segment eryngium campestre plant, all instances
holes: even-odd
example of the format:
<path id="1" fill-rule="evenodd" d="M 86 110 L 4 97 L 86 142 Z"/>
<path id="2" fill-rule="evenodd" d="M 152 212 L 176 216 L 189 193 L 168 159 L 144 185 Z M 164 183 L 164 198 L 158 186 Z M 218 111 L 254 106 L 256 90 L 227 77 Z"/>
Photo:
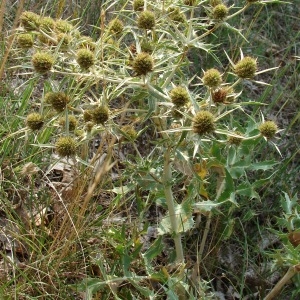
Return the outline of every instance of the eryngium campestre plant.
<path id="1" fill-rule="evenodd" d="M 102 105 L 98 107 L 92 111 L 92 117 L 93 121 L 97 124 L 104 124 L 109 118 L 109 110 L 107 106 Z"/>
<path id="2" fill-rule="evenodd" d="M 228 144 L 235 145 L 237 146 L 240 145 L 243 140 L 243 139 L 238 137 L 232 136 L 228 136 Z M 233 132 L 237 135 L 242 137 L 242 134 L 238 131 Z"/>
<path id="3" fill-rule="evenodd" d="M 184 87 L 178 86 L 171 90 L 170 95 L 171 100 L 174 105 L 178 107 L 181 107 L 185 105 L 189 102 L 189 95 L 187 91 Z"/>
<path id="4" fill-rule="evenodd" d="M 219 86 L 222 82 L 222 80 L 221 73 L 216 69 L 213 68 L 206 71 L 205 72 L 202 78 L 203 84 L 211 88 L 215 88 Z"/>
<path id="5" fill-rule="evenodd" d="M 76 57 L 77 62 L 81 68 L 85 70 L 89 68 L 94 65 L 95 59 L 93 52 L 87 49 L 81 49 L 77 51 L 77 59 Z"/>
<path id="6" fill-rule="evenodd" d="M 40 21 L 40 29 L 43 31 L 47 33 L 49 33 L 53 31 L 54 31 L 56 24 L 54 20 L 50 17 L 42 17 Z"/>
<path id="7" fill-rule="evenodd" d="M 149 11 L 145 11 L 141 12 L 138 18 L 137 23 L 138 27 L 142 29 L 150 30 L 154 28 L 155 24 L 155 16 L 153 12 Z"/>
<path id="8" fill-rule="evenodd" d="M 50 53 L 44 52 L 36 52 L 32 57 L 32 63 L 34 68 L 36 72 L 43 74 L 47 72 L 51 69 L 54 64 L 55 61 L 53 57 Z"/>
<path id="9" fill-rule="evenodd" d="M 63 92 L 50 92 L 45 95 L 45 99 L 46 103 L 48 103 L 58 112 L 63 112 L 70 100 L 69 96 Z"/>
<path id="10" fill-rule="evenodd" d="M 228 88 L 220 88 L 212 92 L 212 99 L 214 103 L 222 103 L 226 102 L 227 97 L 228 93 Z"/>
<path id="11" fill-rule="evenodd" d="M 201 136 L 203 135 L 212 133 L 215 129 L 214 118 L 213 114 L 208 111 L 200 111 L 198 112 L 197 112 L 193 119 L 193 123 L 192 125 L 193 131 Z"/>
<path id="12" fill-rule="evenodd" d="M 263 123 L 258 128 L 262 136 L 267 137 L 265 138 L 270 139 L 274 137 L 278 130 L 278 128 L 274 121 L 267 121 Z"/>
<path id="13" fill-rule="evenodd" d="M 121 127 L 121 131 L 123 131 L 127 137 L 124 137 L 126 141 L 134 141 L 137 137 L 137 133 L 134 127 L 135 126 L 129 125 L 125 125 Z"/>
<path id="14" fill-rule="evenodd" d="M 60 20 L 56 20 L 56 22 L 55 27 L 56 31 L 63 33 L 70 33 L 74 28 L 74 26 L 72 24 L 65 20 L 59 19 Z"/>
<path id="15" fill-rule="evenodd" d="M 32 34 L 28 33 L 23 33 L 25 34 L 19 34 L 16 39 L 18 46 L 23 49 L 28 49 L 32 47 L 34 43 L 34 40 Z"/>
<path id="16" fill-rule="evenodd" d="M 37 130 L 41 129 L 44 123 L 44 121 L 42 115 L 38 113 L 32 113 L 28 115 L 26 119 L 26 123 L 27 127 L 34 131 Z"/>
<path id="17" fill-rule="evenodd" d="M 150 54 L 143 52 L 142 52 L 137 55 L 132 64 L 133 69 L 138 76 L 141 75 L 145 75 L 153 70 L 154 64 L 153 59 L 150 55 Z"/>
<path id="18" fill-rule="evenodd" d="M 247 57 L 242 58 L 235 66 L 234 69 L 235 74 L 239 77 L 243 79 L 247 79 L 245 78 L 251 79 L 254 77 L 257 70 L 257 63 L 256 59 L 247 56 Z"/>
<path id="19" fill-rule="evenodd" d="M 222 4 L 222 0 L 210 0 L 210 5 L 213 7 L 218 6 L 216 5 Z"/>
<path id="20" fill-rule="evenodd" d="M 60 157 L 65 157 L 74 156 L 76 153 L 76 141 L 71 137 L 60 137 L 57 141 L 55 145 L 55 149 L 57 153 Z"/>
<path id="21" fill-rule="evenodd" d="M 184 0 L 184 4 L 190 6 L 194 6 L 196 4 L 196 0 Z"/>

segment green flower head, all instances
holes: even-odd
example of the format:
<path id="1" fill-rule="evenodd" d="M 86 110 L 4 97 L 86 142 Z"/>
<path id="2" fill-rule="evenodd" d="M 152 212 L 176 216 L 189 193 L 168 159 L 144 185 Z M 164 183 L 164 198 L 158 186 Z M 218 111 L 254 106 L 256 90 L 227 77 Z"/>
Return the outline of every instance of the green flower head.
<path id="1" fill-rule="evenodd" d="M 185 105 L 189 102 L 189 95 L 187 91 L 184 87 L 178 86 L 171 90 L 170 95 L 171 100 L 174 105 L 178 107 L 181 107 Z"/>
<path id="2" fill-rule="evenodd" d="M 28 115 L 26 119 L 26 123 L 27 127 L 34 131 L 41 129 L 44 123 L 43 116 L 38 113 L 32 113 Z"/>
<path id="3" fill-rule="evenodd" d="M 133 7 L 134 11 L 142 11 L 144 7 L 144 0 L 134 0 L 133 3 Z"/>
<path id="4" fill-rule="evenodd" d="M 76 153 L 76 147 L 77 149 L 76 141 L 71 137 L 60 137 L 57 141 L 55 145 L 55 149 L 57 153 L 60 157 L 65 157 L 74 156 Z"/>
<path id="5" fill-rule="evenodd" d="M 203 135 L 212 133 L 215 130 L 214 117 L 209 111 L 200 111 L 194 116 L 193 121 L 193 131 L 201 136 Z"/>
<path id="6" fill-rule="evenodd" d="M 109 118 L 109 110 L 107 106 L 98 106 L 97 108 L 92 111 L 92 117 L 93 121 L 97 124 L 104 124 Z"/>
<path id="7" fill-rule="evenodd" d="M 110 33 L 114 34 L 118 34 L 122 33 L 122 32 L 124 29 L 124 25 L 122 21 L 120 19 L 116 18 L 112 20 L 111 20 L 108 25 L 108 26 Z"/>
<path id="8" fill-rule="evenodd" d="M 69 117 L 68 115 L 69 131 L 74 131 L 76 129 L 77 123 L 78 123 L 76 118 L 74 117 L 76 116 L 70 115 Z M 65 128 L 66 121 L 65 117 L 61 118 L 60 117 L 59 124 L 60 126 L 64 128 Z"/>
<path id="9" fill-rule="evenodd" d="M 262 136 L 267 137 L 265 138 L 270 139 L 274 137 L 278 130 L 278 128 L 274 121 L 267 121 L 263 123 L 258 128 Z"/>
<path id="10" fill-rule="evenodd" d="M 140 52 L 136 57 L 133 62 L 133 69 L 136 73 L 136 75 L 145 75 L 153 70 L 154 64 L 153 59 L 150 55 L 150 54 L 144 52 Z"/>
<path id="11" fill-rule="evenodd" d="M 32 12 L 28 11 L 24 11 L 20 16 L 20 22 L 24 29 L 30 31 L 38 29 L 40 25 L 40 21 L 41 17 L 38 15 Z"/>
<path id="12" fill-rule="evenodd" d="M 219 4 L 217 5 L 213 8 L 212 14 L 213 18 L 213 19 L 218 20 L 222 20 L 226 18 L 228 14 L 228 10 L 229 11 L 227 6 L 223 4 Z"/>
<path id="13" fill-rule="evenodd" d="M 151 30 L 154 28 L 155 24 L 155 17 L 153 12 L 149 11 L 143 11 L 139 16 L 137 22 L 138 27 L 141 29 Z"/>
<path id="14" fill-rule="evenodd" d="M 45 99 L 46 103 L 48 103 L 58 112 L 63 112 L 70 100 L 69 96 L 63 92 L 50 92 L 45 95 Z"/>
<path id="15" fill-rule="evenodd" d="M 81 49 L 77 51 L 77 62 L 81 68 L 85 70 L 89 68 L 94 65 L 95 59 L 93 52 L 87 49 Z"/>
<path id="16" fill-rule="evenodd" d="M 219 86 L 222 82 L 222 80 L 221 73 L 217 70 L 213 68 L 208 70 L 207 70 L 204 74 L 202 78 L 203 84 L 211 88 L 215 88 Z"/>
<path id="17" fill-rule="evenodd" d="M 256 59 L 247 56 L 242 59 L 235 65 L 234 70 L 235 74 L 239 77 L 243 79 L 247 79 L 245 78 L 252 79 L 255 75 L 256 70 L 257 72 L 257 63 Z"/>
<path id="18" fill-rule="evenodd" d="M 28 33 L 24 33 L 17 36 L 17 43 L 20 48 L 24 49 L 28 49 L 32 47 L 34 43 L 34 40 L 32 34 Z"/>
<path id="19" fill-rule="evenodd" d="M 32 57 L 32 63 L 35 70 L 37 72 L 42 74 L 47 72 L 51 69 L 54 64 L 54 60 L 55 61 L 53 57 L 50 53 L 44 52 L 36 52 Z"/>

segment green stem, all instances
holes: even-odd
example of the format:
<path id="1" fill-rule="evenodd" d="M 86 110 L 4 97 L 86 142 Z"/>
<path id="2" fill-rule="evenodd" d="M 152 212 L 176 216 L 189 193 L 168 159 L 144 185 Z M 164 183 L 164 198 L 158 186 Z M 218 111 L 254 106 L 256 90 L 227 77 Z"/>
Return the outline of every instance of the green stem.
<path id="1" fill-rule="evenodd" d="M 171 150 L 172 149 L 168 148 L 165 153 L 164 158 L 164 168 L 163 179 L 164 191 L 168 208 L 168 210 L 170 218 L 171 226 L 174 236 L 175 247 L 176 253 L 176 260 L 179 262 L 184 262 L 184 257 L 182 244 L 181 239 L 181 235 L 178 231 L 178 219 L 176 215 L 175 208 L 175 204 L 173 196 L 171 182 L 172 178 L 171 163 L 170 155 Z"/>

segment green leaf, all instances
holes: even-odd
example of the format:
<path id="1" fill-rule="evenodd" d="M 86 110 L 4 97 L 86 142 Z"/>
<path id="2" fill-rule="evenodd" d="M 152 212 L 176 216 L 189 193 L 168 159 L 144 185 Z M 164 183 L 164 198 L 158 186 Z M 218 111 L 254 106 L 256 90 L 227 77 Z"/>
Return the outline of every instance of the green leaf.
<path id="1" fill-rule="evenodd" d="M 175 207 L 175 216 L 177 220 L 178 227 L 176 231 L 176 233 L 185 232 L 193 228 L 194 224 L 194 221 L 192 215 L 192 207 L 190 201 L 185 201 L 185 202 L 181 204 L 177 204 Z M 171 221 L 170 219 L 169 212 L 162 220 L 159 225 L 158 228 L 158 233 L 159 235 L 168 234 L 172 234 L 173 232 L 171 225 Z"/>
<path id="2" fill-rule="evenodd" d="M 210 200 L 205 200 L 207 201 L 198 202 L 193 205 L 194 211 L 196 213 L 201 213 L 206 214 L 206 213 L 211 211 L 215 208 L 216 208 L 222 204 L 223 203 L 216 203 Z"/>
<path id="3" fill-rule="evenodd" d="M 265 170 L 263 171 L 271 169 L 276 165 L 279 163 L 273 160 L 268 160 L 270 161 L 266 161 L 252 164 L 249 168 L 249 169 L 254 171 L 259 170 Z"/>

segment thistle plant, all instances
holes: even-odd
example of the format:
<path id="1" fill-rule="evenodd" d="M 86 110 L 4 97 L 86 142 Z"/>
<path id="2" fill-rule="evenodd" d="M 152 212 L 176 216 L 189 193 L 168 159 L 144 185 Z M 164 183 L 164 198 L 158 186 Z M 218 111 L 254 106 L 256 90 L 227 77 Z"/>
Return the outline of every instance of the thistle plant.
<path id="1" fill-rule="evenodd" d="M 265 84 L 256 78 L 263 72 L 275 69 L 259 70 L 259 59 L 244 55 L 240 49 L 240 59 L 236 59 L 237 53 L 230 53 L 220 59 L 224 52 L 219 45 L 212 45 L 207 42 L 209 35 L 219 35 L 218 29 L 223 26 L 231 33 L 242 35 L 241 31 L 231 26 L 230 21 L 249 7 L 253 1 L 245 1 L 243 8 L 228 7 L 221 1 L 130 1 L 110 18 L 111 8 L 123 5 L 122 1 L 105 1 L 101 17 L 101 28 L 97 31 L 97 39 L 80 34 L 80 28 L 65 20 L 56 20 L 26 12 L 20 19 L 22 30 L 35 31 L 54 42 L 44 44 L 33 41 L 30 33 L 19 35 L 18 44 L 24 48 L 34 47 L 31 59 L 33 70 L 41 75 L 49 73 L 49 77 L 38 76 L 39 80 L 44 80 L 42 101 L 36 105 L 41 112 L 29 114 L 26 120 L 27 127 L 40 137 L 47 121 L 47 126 L 55 128 L 54 136 L 49 137 L 50 150 L 67 160 L 71 158 L 89 174 L 94 181 L 82 190 L 82 196 L 88 190 L 89 200 L 100 196 L 96 193 L 98 170 L 96 166 L 99 151 L 91 159 L 87 147 L 98 136 L 103 144 L 99 149 L 114 149 L 104 155 L 114 160 L 112 167 L 118 168 L 118 175 L 113 174 L 106 186 L 108 192 L 114 195 L 111 206 L 118 209 L 131 203 L 138 212 L 136 219 L 141 230 L 132 234 L 132 240 L 126 242 L 126 223 L 119 237 L 125 243 L 121 248 L 115 247 L 116 258 L 124 263 L 124 277 L 141 295 L 145 290 L 153 298 L 155 294 L 145 282 L 157 280 L 165 290 L 173 286 L 183 300 L 192 289 L 198 290 L 192 294 L 198 295 L 202 281 L 200 270 L 204 255 L 211 256 L 218 252 L 223 236 L 214 236 L 211 229 L 214 220 L 218 233 L 227 231 L 228 222 L 244 200 L 259 199 L 258 189 L 264 185 L 263 180 L 255 184 L 249 178 L 253 171 L 271 169 L 276 162 L 252 162 L 252 155 L 258 145 L 275 145 L 272 141 L 279 131 L 274 121 L 264 121 L 262 114 L 250 116 L 248 111 L 263 104 L 255 100 L 243 101 L 242 96 L 246 97 L 243 82 L 250 81 L 254 84 Z M 201 238 L 191 268 L 186 265 L 188 254 L 183 245 L 188 241 L 188 235 L 200 225 Z M 163 250 L 162 241 L 171 239 L 167 261 L 178 271 L 169 273 L 164 269 L 158 272 L 155 268 L 155 261 Z M 145 221 L 149 208 L 154 206 L 162 211 L 162 217 L 154 224 Z M 87 294 L 102 288 L 102 278 L 108 278 L 104 285 L 110 287 L 116 295 L 103 267 L 96 269 L 102 274 L 93 279 L 100 281 Z M 155 227 L 155 241 L 150 245 L 142 245 L 143 235 L 151 226 Z M 130 257 L 139 253 L 146 266 L 142 273 Z M 124 143 L 136 154 L 122 160 Z M 200 64 L 189 55 L 195 51 L 208 62 Z M 143 289 L 129 278 L 138 278 L 138 272 L 146 275 L 140 279 Z M 207 12 L 206 16 L 197 17 L 197 6 Z M 215 248 L 213 252 L 207 240 L 209 235 Z M 104 243 L 115 245 L 112 237 Z M 44 112 L 51 113 L 51 118 L 45 119 Z M 89 206 L 87 201 L 83 209 L 85 215 Z M 147 142 L 146 147 L 140 144 L 143 137 Z M 87 287 L 82 284 L 81 289 L 86 291 Z M 107 140 L 112 141 L 109 146 L 105 144 Z M 113 228 L 107 233 L 112 235 Z"/>

